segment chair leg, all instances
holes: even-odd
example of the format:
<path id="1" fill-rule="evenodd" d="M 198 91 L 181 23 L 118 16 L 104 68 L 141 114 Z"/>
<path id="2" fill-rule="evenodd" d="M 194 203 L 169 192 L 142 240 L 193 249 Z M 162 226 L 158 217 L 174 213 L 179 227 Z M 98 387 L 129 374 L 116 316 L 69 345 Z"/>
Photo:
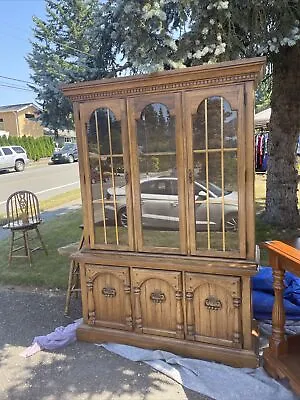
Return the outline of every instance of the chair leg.
<path id="1" fill-rule="evenodd" d="M 78 263 L 76 263 L 76 266 L 74 268 L 74 280 L 75 298 L 77 299 L 79 298 L 80 286 L 80 268 Z"/>
<path id="2" fill-rule="evenodd" d="M 39 227 L 34 228 L 36 229 L 36 232 L 39 239 L 41 243 L 46 255 L 48 255 L 48 252 L 43 240 L 38 228 Z"/>
<path id="3" fill-rule="evenodd" d="M 9 258 L 9 267 L 11 266 L 12 258 L 13 249 L 15 236 L 15 232 L 13 231 L 12 230 L 11 241 L 10 245 Z"/>
<path id="4" fill-rule="evenodd" d="M 73 269 L 75 265 L 75 262 L 72 260 L 70 264 L 69 274 L 67 291 L 66 298 L 66 300 L 64 314 L 67 315 L 69 314 L 69 309 L 71 294 L 72 287 L 73 281 Z"/>
<path id="5" fill-rule="evenodd" d="M 31 268 L 32 265 L 32 260 L 30 246 L 29 247 L 28 231 L 25 231 L 23 232 L 24 240 L 25 254 L 27 255 L 29 262 Z"/>

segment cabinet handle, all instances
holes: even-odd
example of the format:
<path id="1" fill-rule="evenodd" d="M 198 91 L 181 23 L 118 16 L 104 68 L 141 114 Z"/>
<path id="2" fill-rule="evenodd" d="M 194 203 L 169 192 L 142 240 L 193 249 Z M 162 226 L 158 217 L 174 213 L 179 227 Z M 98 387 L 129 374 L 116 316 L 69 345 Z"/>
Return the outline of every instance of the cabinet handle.
<path id="1" fill-rule="evenodd" d="M 104 287 L 102 290 L 102 294 L 106 297 L 115 297 L 116 295 L 116 289 L 108 287 Z"/>
<path id="2" fill-rule="evenodd" d="M 205 299 L 205 305 L 209 310 L 213 310 L 216 311 L 221 309 L 222 307 L 222 303 L 219 299 L 214 296 L 209 296 L 209 297 Z"/>
<path id="3" fill-rule="evenodd" d="M 160 291 L 155 291 L 151 293 L 150 296 L 151 301 L 155 303 L 162 303 L 166 301 L 166 297 L 164 293 Z"/>
<path id="4" fill-rule="evenodd" d="M 189 169 L 188 174 L 188 179 L 190 184 L 194 183 L 193 182 L 193 174 L 191 169 Z"/>

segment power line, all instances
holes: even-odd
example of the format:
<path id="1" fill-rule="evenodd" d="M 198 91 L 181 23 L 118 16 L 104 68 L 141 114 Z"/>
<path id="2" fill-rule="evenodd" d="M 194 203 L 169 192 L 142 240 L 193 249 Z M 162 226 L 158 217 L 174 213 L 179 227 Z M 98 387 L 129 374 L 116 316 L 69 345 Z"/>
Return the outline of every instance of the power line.
<path id="1" fill-rule="evenodd" d="M 8 77 L 0 75 L 0 78 L 4 78 L 4 79 L 16 81 L 29 84 L 32 85 L 33 85 L 33 83 L 28 81 L 23 80 L 15 78 Z"/>
<path id="2" fill-rule="evenodd" d="M 15 89 L 27 91 L 34 92 L 33 90 L 25 88 L 26 87 L 20 87 L 9 85 L 5 85 L 7 84 L 0 83 L 0 87 L 5 87 Z"/>
<path id="3" fill-rule="evenodd" d="M 60 46 L 68 48 L 76 51 L 77 52 L 81 53 L 88 56 L 93 57 L 95 58 L 96 56 L 94 55 L 83 51 L 75 48 L 66 44 L 62 43 L 58 43 Z M 28 41 L 34 43 L 34 37 L 32 38 L 28 38 Z M 14 36 L 15 38 L 19 40 L 23 40 L 23 38 L 16 36 Z M 56 44 L 54 41 L 53 44 Z M 1 36 L 1 31 L 0 34 Z M 3 35 L 4 37 L 4 34 Z"/>

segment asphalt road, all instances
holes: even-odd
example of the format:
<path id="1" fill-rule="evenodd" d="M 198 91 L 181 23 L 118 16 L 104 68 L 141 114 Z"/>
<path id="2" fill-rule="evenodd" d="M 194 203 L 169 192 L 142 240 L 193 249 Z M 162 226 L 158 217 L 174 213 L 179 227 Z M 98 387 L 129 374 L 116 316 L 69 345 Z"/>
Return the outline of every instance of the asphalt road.
<path id="1" fill-rule="evenodd" d="M 166 376 L 154 370 L 149 366 L 140 362 L 133 362 L 109 352 L 102 347 L 98 347 L 91 343 L 76 342 L 66 347 L 56 351 L 42 351 L 29 358 L 25 359 L 19 355 L 31 344 L 34 337 L 48 334 L 60 326 L 65 326 L 81 316 L 80 300 L 71 299 L 71 318 L 66 318 L 63 313 L 66 293 L 53 291 L 29 291 L 0 287 L 0 400 L 174 400 L 210 400 L 209 398 L 193 391 L 186 389 Z"/>
<path id="2" fill-rule="evenodd" d="M 19 190 L 28 190 L 33 192 L 38 196 L 39 201 L 48 199 L 73 189 L 79 188 L 79 176 L 78 163 L 68 164 L 62 164 L 48 165 L 46 162 L 31 166 L 27 166 L 24 172 L 0 172 L 0 213 L 4 213 L 6 201 L 10 194 Z"/>

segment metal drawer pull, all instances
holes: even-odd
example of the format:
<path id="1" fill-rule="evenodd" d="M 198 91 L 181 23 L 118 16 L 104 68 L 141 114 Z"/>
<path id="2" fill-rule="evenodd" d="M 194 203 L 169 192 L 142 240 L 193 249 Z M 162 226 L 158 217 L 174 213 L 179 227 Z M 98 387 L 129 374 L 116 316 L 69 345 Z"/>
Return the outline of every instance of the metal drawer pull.
<path id="1" fill-rule="evenodd" d="M 166 297 L 164 293 L 160 291 L 155 291 L 151 293 L 150 298 L 154 303 L 162 303 L 166 301 Z"/>
<path id="2" fill-rule="evenodd" d="M 116 295 L 116 290 L 113 288 L 107 287 L 109 288 L 103 288 L 102 290 L 102 294 L 106 297 L 115 297 Z"/>
<path id="3" fill-rule="evenodd" d="M 209 297 L 205 299 L 205 305 L 209 310 L 213 310 L 216 311 L 221 309 L 222 307 L 222 303 L 219 299 L 214 296 L 209 296 Z"/>

